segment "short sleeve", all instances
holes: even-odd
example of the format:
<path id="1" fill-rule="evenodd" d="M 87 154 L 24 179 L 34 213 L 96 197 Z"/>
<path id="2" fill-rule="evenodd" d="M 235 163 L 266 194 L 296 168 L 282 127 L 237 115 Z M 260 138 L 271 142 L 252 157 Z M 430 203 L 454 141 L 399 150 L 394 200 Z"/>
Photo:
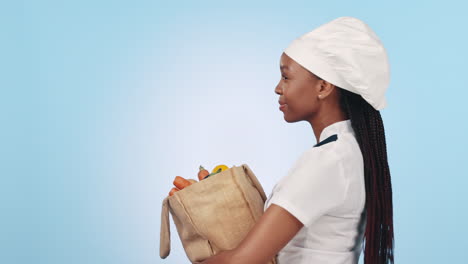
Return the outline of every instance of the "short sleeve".
<path id="1" fill-rule="evenodd" d="M 344 202 L 346 194 L 348 183 L 344 174 L 342 161 L 332 148 L 325 149 L 314 149 L 307 151 L 300 157 L 282 180 L 278 187 L 272 195 L 270 203 L 279 205 L 293 215 L 306 226 L 310 225 L 321 216 L 332 210 Z"/>

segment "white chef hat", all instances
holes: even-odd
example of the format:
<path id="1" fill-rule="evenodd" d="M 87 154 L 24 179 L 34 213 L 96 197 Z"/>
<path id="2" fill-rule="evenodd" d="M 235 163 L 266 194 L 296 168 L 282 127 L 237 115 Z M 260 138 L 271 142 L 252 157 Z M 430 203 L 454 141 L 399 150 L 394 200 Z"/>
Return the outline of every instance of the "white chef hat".
<path id="1" fill-rule="evenodd" d="M 377 36 L 369 26 L 359 19 L 352 17 L 339 17 L 295 39 L 291 43 L 284 51 L 291 58 L 299 64 L 314 74 L 327 81 L 339 87 L 360 95 L 376 110 L 380 110 L 387 106 L 385 92 L 390 82 L 390 69 L 385 48 Z"/>

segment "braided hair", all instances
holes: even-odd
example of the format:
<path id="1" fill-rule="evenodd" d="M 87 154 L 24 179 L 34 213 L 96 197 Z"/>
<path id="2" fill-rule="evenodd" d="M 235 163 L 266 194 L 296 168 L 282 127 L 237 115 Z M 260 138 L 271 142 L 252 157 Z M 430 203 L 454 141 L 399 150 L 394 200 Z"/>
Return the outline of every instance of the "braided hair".
<path id="1" fill-rule="evenodd" d="M 383 122 L 379 111 L 376 110 L 359 95 L 341 88 L 337 86 L 339 93 L 340 106 L 345 114 L 347 114 L 350 120 L 363 156 L 364 164 L 364 175 L 365 179 L 367 222 L 364 236 L 365 240 L 364 261 L 365 264 L 381 264 L 394 263 L 393 213 L 391 180 L 389 167 L 387 159 L 386 144 Z"/>

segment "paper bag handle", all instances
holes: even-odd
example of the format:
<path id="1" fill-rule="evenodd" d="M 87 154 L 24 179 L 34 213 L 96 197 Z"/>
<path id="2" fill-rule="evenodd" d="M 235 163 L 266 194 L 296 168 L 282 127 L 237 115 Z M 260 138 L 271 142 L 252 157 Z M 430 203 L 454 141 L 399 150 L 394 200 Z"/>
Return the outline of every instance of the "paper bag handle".
<path id="1" fill-rule="evenodd" d="M 171 250 L 170 243 L 171 243 L 170 238 L 170 230 L 169 213 L 168 198 L 170 197 L 166 197 L 163 201 L 162 206 L 161 217 L 160 238 L 160 256 L 163 260 L 164 259 L 170 254 L 170 248 Z"/>
<path id="2" fill-rule="evenodd" d="M 254 186 L 259 192 L 264 203 L 267 199 L 267 198 L 263 188 L 253 172 L 247 164 L 243 164 L 240 166 L 242 166 L 245 172 L 252 182 Z"/>

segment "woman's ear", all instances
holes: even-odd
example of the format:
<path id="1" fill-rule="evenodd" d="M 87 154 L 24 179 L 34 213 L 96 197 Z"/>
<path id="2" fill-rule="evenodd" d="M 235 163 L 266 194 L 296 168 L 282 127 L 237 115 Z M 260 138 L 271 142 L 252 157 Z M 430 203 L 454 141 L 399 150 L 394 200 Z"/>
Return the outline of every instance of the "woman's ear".
<path id="1" fill-rule="evenodd" d="M 320 85 L 319 86 L 319 98 L 321 99 L 325 98 L 330 94 L 331 94 L 335 87 L 336 86 L 332 84 L 327 81 L 321 79 L 318 81 Z"/>

